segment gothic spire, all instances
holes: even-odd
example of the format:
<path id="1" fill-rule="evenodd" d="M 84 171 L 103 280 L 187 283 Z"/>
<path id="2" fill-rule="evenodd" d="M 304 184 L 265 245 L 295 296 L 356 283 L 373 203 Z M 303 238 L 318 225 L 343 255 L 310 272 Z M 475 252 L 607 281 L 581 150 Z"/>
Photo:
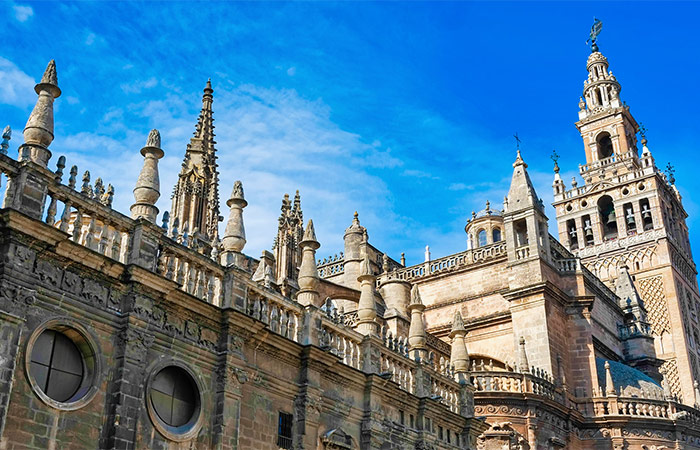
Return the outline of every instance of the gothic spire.
<path id="1" fill-rule="evenodd" d="M 507 197 L 508 211 L 510 213 L 523 209 L 535 207 L 543 211 L 543 206 L 536 193 L 534 187 L 527 171 L 528 166 L 523 160 L 519 149 L 518 148 L 516 160 L 513 164 L 514 168 L 509 192 Z"/>
<path id="2" fill-rule="evenodd" d="M 220 215 L 219 204 L 218 178 L 219 176 L 216 152 L 212 105 L 213 101 L 213 91 L 210 81 L 207 81 L 202 99 L 202 106 L 195 129 L 194 135 L 187 146 L 178 182 L 173 191 L 173 201 L 171 211 L 172 219 L 178 218 L 181 225 L 188 224 L 191 230 L 197 229 L 208 239 L 212 239 L 218 229 L 218 223 L 223 219 Z"/>

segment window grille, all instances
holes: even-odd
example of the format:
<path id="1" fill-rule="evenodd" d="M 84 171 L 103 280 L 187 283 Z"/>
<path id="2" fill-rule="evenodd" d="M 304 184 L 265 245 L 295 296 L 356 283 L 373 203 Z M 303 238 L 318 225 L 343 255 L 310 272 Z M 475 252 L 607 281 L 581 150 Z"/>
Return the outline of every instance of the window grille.
<path id="1" fill-rule="evenodd" d="M 293 415 L 291 414 L 280 412 L 279 415 L 278 432 L 277 445 L 280 449 L 291 450 L 292 448 L 292 433 Z"/>

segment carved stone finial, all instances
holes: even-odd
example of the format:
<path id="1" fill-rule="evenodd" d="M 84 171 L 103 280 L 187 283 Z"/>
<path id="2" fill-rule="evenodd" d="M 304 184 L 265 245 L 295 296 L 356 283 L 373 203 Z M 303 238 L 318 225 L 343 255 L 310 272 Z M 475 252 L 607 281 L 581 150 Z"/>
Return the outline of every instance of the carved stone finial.
<path id="1" fill-rule="evenodd" d="M 413 285 L 411 291 L 411 300 L 408 307 L 411 317 L 409 329 L 409 340 L 410 350 L 425 349 L 426 345 L 426 335 L 423 320 L 423 311 L 426 309 L 421 300 L 417 285 Z"/>
<path id="2" fill-rule="evenodd" d="M 241 252 L 245 246 L 246 240 L 245 229 L 243 219 L 243 208 L 247 207 L 247 202 L 244 197 L 242 182 L 238 179 L 234 184 L 230 198 L 226 203 L 230 210 L 229 216 L 224 233 L 222 241 L 224 264 L 228 265 L 235 262 L 235 257 L 230 252 Z"/>
<path id="3" fill-rule="evenodd" d="M 55 60 L 52 59 L 48 64 L 40 82 L 40 83 L 45 84 L 49 84 L 57 86 L 57 76 L 56 65 Z"/>
<path id="4" fill-rule="evenodd" d="M 616 391 L 611 373 L 609 361 L 605 361 L 604 368 L 605 366 L 606 382 L 606 394 L 611 395 L 615 395 Z"/>
<path id="5" fill-rule="evenodd" d="M 11 129 L 9 125 L 7 125 L 3 130 L 2 137 L 2 141 L 0 144 L 0 154 L 8 154 L 9 142 L 11 138 Z"/>
<path id="6" fill-rule="evenodd" d="M 160 148 L 161 144 L 161 137 L 159 131 L 156 129 L 152 129 L 149 133 L 146 143 L 146 147 L 151 147 Z"/>
<path id="7" fill-rule="evenodd" d="M 90 173 L 87 169 L 83 174 L 82 181 L 81 193 L 91 198 L 93 197 L 93 191 L 90 185 L 90 177 L 91 177 Z"/>
<path id="8" fill-rule="evenodd" d="M 525 344 L 526 343 L 525 339 L 522 335 L 519 339 L 519 359 L 518 363 L 520 371 L 526 373 L 530 372 L 528 359 Z"/>

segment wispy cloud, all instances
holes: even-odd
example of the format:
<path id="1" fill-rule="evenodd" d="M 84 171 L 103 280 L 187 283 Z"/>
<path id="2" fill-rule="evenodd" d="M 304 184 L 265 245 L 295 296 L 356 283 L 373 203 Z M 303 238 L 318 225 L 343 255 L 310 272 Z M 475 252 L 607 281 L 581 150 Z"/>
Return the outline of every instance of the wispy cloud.
<path id="1" fill-rule="evenodd" d="M 21 70 L 12 62 L 4 58 L 0 57 L 0 102 L 6 104 L 19 107 L 25 107 L 34 103 L 36 99 L 33 89 L 35 82 L 32 78 Z"/>
<path id="2" fill-rule="evenodd" d="M 23 23 L 30 19 L 34 14 L 33 8 L 31 6 L 23 5 L 13 5 L 12 7 L 14 14 L 16 20 Z"/>
<path id="3" fill-rule="evenodd" d="M 150 89 L 158 85 L 158 81 L 155 77 L 151 77 L 145 80 L 140 80 L 130 83 L 126 83 L 120 84 L 120 87 L 124 93 L 130 94 L 133 93 L 137 94 L 142 92 L 145 89 Z"/>

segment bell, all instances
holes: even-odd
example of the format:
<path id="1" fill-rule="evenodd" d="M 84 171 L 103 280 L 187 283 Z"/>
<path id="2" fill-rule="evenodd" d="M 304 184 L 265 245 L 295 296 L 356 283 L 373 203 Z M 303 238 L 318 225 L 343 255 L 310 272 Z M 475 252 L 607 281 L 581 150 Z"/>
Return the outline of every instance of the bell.
<path id="1" fill-rule="evenodd" d="M 607 219 L 609 223 L 610 222 L 615 222 L 616 220 L 616 216 L 614 208 L 609 214 Z"/>
<path id="2" fill-rule="evenodd" d="M 592 238 L 593 236 L 592 228 L 589 224 L 585 229 L 585 234 L 586 238 Z"/>
<path id="3" fill-rule="evenodd" d="M 569 231 L 570 238 L 575 240 L 577 236 L 577 232 L 575 228 L 571 228 Z"/>
<path id="4" fill-rule="evenodd" d="M 642 217 L 645 219 L 651 218 L 651 213 L 649 209 L 645 206 L 642 211 Z"/>
<path id="5" fill-rule="evenodd" d="M 633 225 L 635 225 L 635 219 L 633 214 L 631 210 L 630 211 L 629 209 L 628 214 L 626 217 L 626 221 L 628 225 L 628 226 Z"/>

